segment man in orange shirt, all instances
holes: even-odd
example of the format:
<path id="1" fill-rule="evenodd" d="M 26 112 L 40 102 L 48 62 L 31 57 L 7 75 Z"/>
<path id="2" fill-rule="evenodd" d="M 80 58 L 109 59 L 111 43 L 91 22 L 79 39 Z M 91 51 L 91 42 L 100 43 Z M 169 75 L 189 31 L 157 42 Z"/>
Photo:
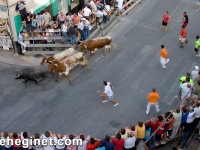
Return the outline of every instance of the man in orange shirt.
<path id="1" fill-rule="evenodd" d="M 160 62 L 164 70 L 166 67 L 166 65 L 170 60 L 167 55 L 167 52 L 165 48 L 164 49 L 164 45 L 161 45 L 161 52 L 160 53 L 161 57 L 160 58 Z"/>
<path id="2" fill-rule="evenodd" d="M 159 94 L 156 92 L 156 88 L 153 88 L 151 93 L 149 93 L 147 98 L 146 98 L 148 102 L 146 113 L 147 114 L 149 114 L 150 109 L 151 105 L 154 105 L 158 114 L 159 110 L 160 111 L 158 103 L 158 101 L 160 98 Z"/>
<path id="3" fill-rule="evenodd" d="M 185 47 L 183 45 L 183 43 L 187 43 L 186 36 L 186 30 L 184 26 L 183 25 L 179 36 L 180 45 L 180 49 L 181 48 Z"/>

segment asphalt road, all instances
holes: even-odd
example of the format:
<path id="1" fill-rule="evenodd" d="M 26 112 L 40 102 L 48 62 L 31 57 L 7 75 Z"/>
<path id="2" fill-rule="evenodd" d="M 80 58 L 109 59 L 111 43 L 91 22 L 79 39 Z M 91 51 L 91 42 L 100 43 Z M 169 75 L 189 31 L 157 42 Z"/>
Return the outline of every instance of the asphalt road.
<path id="1" fill-rule="evenodd" d="M 95 137 L 101 138 L 106 134 L 113 135 L 116 130 L 131 124 L 135 125 L 139 119 L 145 121 L 153 116 L 157 116 L 155 109 L 152 107 L 148 116 L 145 113 L 147 103 L 145 99 L 152 87 L 156 87 L 158 92 L 162 96 L 159 103 L 161 110 L 161 114 L 173 108 L 179 103 L 179 99 L 175 97 L 178 90 L 178 78 L 188 72 L 192 71 L 195 65 L 200 65 L 200 60 L 193 55 L 195 37 L 199 29 L 200 12 L 196 12 L 195 6 L 196 0 L 145 0 L 130 12 L 128 16 L 121 18 L 120 22 L 111 29 L 108 34 L 113 37 L 113 42 L 118 45 L 118 51 L 113 51 L 105 57 L 102 57 L 103 51 L 101 50 L 97 52 L 90 62 L 89 66 L 91 70 L 83 69 L 79 66 L 72 70 L 71 75 L 74 83 L 71 87 L 68 80 L 63 76 L 60 83 L 55 83 L 53 78 L 49 77 L 44 81 L 40 83 L 38 88 L 33 82 L 29 82 L 25 90 L 22 83 L 22 80 L 14 80 L 15 70 L 13 70 L 17 67 L 1 63 L 0 72 L 0 111 L 0 118 L 1 122 L 0 127 L 0 131 L 18 132 L 25 131 L 33 133 L 49 130 L 55 133 L 89 134 Z M 119 106 L 115 107 L 110 103 L 103 104 L 96 90 L 103 90 L 102 80 L 111 81 L 114 85 L 114 98 L 119 102 Z M 178 35 L 181 29 L 182 15 L 182 11 L 186 11 L 189 17 L 189 24 L 187 28 L 187 38 L 189 43 L 181 50 L 179 47 Z M 167 65 L 167 69 L 162 69 L 159 63 L 159 53 L 161 44 L 165 45 L 171 60 Z M 162 30 L 160 19 L 163 13 L 168 10 L 171 17 L 171 22 L 166 32 Z"/>

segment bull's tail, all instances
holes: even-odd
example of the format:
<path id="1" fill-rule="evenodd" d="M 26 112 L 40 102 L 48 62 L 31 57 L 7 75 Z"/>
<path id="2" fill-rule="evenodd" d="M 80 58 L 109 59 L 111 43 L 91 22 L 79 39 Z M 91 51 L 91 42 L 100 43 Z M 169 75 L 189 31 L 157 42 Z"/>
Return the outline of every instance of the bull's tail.
<path id="1" fill-rule="evenodd" d="M 114 48 L 116 51 L 118 48 L 118 46 L 116 44 L 112 43 L 110 44 L 115 47 Z"/>

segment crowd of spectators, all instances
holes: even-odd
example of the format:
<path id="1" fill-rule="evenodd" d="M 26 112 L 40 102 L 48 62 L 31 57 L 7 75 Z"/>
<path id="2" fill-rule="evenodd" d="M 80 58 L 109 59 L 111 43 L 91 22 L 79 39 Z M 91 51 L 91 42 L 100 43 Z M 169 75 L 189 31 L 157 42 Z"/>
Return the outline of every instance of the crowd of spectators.
<path id="1" fill-rule="evenodd" d="M 69 43 L 73 45 L 80 40 L 80 41 L 84 41 L 89 37 L 92 24 L 94 24 L 94 28 L 99 28 L 99 25 L 102 23 L 106 24 L 109 21 L 111 14 L 117 9 L 120 13 L 123 5 L 123 0 L 115 0 L 117 1 L 109 0 L 88 0 L 83 9 L 78 12 L 74 13 L 70 12 L 66 14 L 62 11 L 57 15 L 56 19 L 51 16 L 49 12 L 45 10 L 37 14 L 32 14 L 26 11 L 25 4 L 23 1 L 18 1 L 16 7 L 16 11 L 21 15 L 22 23 L 22 31 L 25 27 L 27 34 L 22 34 L 18 36 L 23 37 L 27 37 L 31 36 L 51 38 L 48 40 L 42 40 L 35 43 L 45 44 L 48 43 L 65 44 Z M 61 37 L 61 40 L 54 40 L 54 37 Z M 49 29 L 49 32 L 43 32 L 47 29 Z M 29 40 L 23 44 L 29 44 Z M 22 45 L 21 42 L 18 43 Z M 34 31 L 34 36 L 33 34 Z"/>
<path id="2" fill-rule="evenodd" d="M 166 144 L 168 140 L 172 140 L 176 141 L 176 136 L 179 132 L 180 135 L 185 134 L 198 127 L 200 132 L 199 120 L 200 118 L 200 79 L 199 81 L 200 74 L 199 67 L 195 65 L 195 70 L 192 71 L 192 79 L 194 84 L 191 87 L 189 92 L 184 96 L 188 101 L 182 104 L 183 98 L 181 98 L 181 94 L 184 90 L 182 89 L 187 85 L 190 80 L 190 73 L 188 73 L 184 76 L 180 78 L 181 89 L 178 95 L 180 96 L 180 105 L 175 109 L 165 113 L 162 115 L 158 115 L 157 118 L 153 117 L 145 122 L 139 120 L 136 126 L 132 125 L 128 126 L 117 131 L 115 136 L 111 136 L 107 135 L 101 139 L 97 139 L 89 136 L 79 135 L 69 135 L 53 134 L 49 131 L 47 131 L 43 134 L 36 133 L 32 136 L 26 132 L 22 132 L 19 136 L 17 133 L 10 134 L 7 132 L 2 132 L 2 138 L 12 138 L 13 140 L 26 138 L 30 140 L 30 136 L 37 139 L 47 139 L 51 138 L 56 146 L 50 148 L 48 144 L 46 146 L 32 145 L 29 144 L 28 148 L 24 149 L 22 146 L 18 146 L 14 145 L 12 146 L 8 144 L 2 148 L 5 150 L 22 150 L 20 149 L 29 150 L 55 150 L 53 149 L 60 150 L 114 150 L 137 150 L 139 142 L 141 142 L 146 150 L 155 146 L 159 149 L 161 146 Z M 71 139 L 78 138 L 83 141 L 83 146 L 76 146 L 72 145 L 68 146 L 62 146 L 57 145 L 58 139 Z M 188 102 L 190 102 L 189 106 Z"/>

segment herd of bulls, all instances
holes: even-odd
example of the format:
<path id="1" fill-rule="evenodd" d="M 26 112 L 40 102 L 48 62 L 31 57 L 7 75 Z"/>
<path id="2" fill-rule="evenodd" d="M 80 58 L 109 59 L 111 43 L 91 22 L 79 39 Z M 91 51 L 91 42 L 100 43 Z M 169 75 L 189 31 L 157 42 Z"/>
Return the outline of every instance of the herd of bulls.
<path id="1" fill-rule="evenodd" d="M 76 51 L 74 48 L 71 48 L 67 49 L 48 58 L 44 56 L 41 62 L 41 65 L 48 63 L 49 65 L 48 70 L 51 74 L 54 71 L 58 72 L 58 77 L 56 81 L 60 81 L 59 80 L 62 74 L 65 74 L 68 79 L 69 79 L 71 85 L 72 83 L 72 79 L 71 81 L 69 71 L 78 65 L 82 65 L 82 66 L 87 68 L 87 70 L 89 70 L 88 66 L 88 62 L 85 57 L 83 52 L 82 51 L 86 49 L 86 50 L 90 51 L 90 53 L 89 60 L 91 57 L 97 50 L 102 48 L 105 47 L 105 50 L 104 55 L 106 55 L 106 53 L 110 52 L 111 48 L 111 44 L 114 45 L 115 49 L 118 47 L 116 45 L 112 43 L 112 38 L 109 36 L 105 36 L 103 37 L 97 38 L 90 40 L 87 42 L 82 42 L 80 45 L 80 50 L 81 52 Z M 23 75 L 18 72 L 16 76 L 14 77 L 17 79 L 21 79 L 21 78 L 25 79 L 25 87 L 29 79 L 37 83 L 35 84 L 38 84 L 36 79 L 34 77 L 32 72 L 31 76 L 31 78 L 28 72 L 25 76 L 23 73 Z"/>

